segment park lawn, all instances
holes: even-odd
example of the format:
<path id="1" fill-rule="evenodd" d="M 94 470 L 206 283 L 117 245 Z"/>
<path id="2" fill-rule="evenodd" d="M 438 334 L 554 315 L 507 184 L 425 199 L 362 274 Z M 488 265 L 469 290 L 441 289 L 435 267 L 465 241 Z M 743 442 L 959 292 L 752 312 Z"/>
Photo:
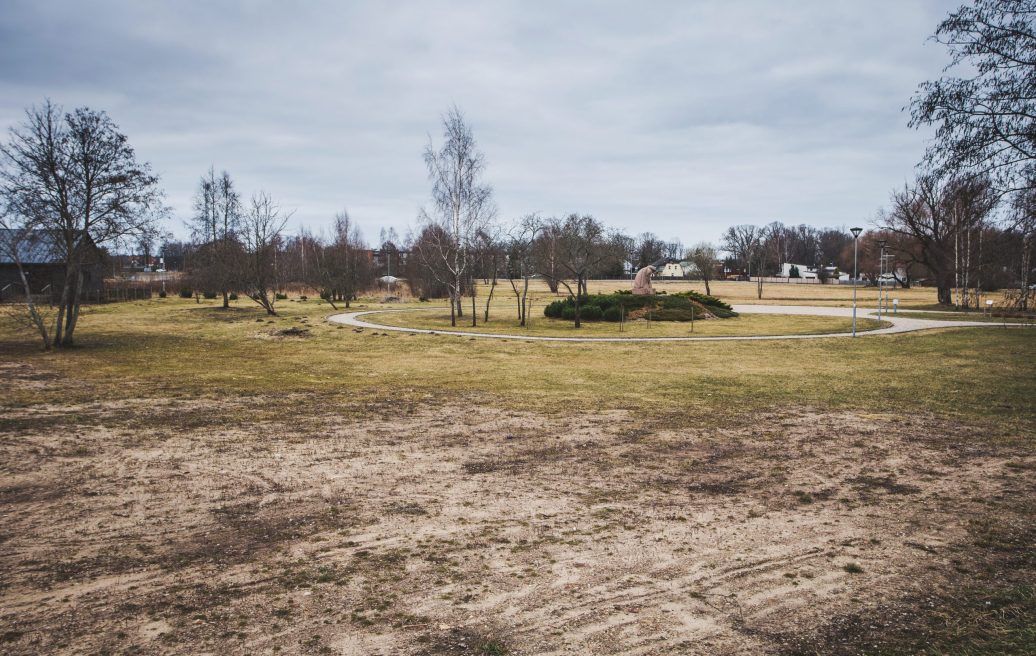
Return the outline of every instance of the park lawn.
<path id="1" fill-rule="evenodd" d="M 470 393 L 489 393 L 505 404 L 563 409 L 574 401 L 582 407 L 614 408 L 619 407 L 696 408 L 722 414 L 791 403 L 885 412 L 920 411 L 993 418 L 1008 425 L 1027 425 L 1035 417 L 1036 372 L 1029 364 L 1036 355 L 1036 335 L 1028 331 L 974 328 L 864 338 L 739 342 L 597 344 L 500 341 L 355 329 L 326 321 L 336 310 L 319 300 L 281 302 L 278 317 L 268 317 L 252 304 L 240 300 L 226 311 L 216 303 L 169 298 L 85 308 L 74 350 L 42 353 L 29 334 L 2 334 L 3 360 L 14 360 L 82 379 L 82 398 L 128 394 L 195 397 L 228 394 L 262 394 L 319 391 L 374 399 L 448 397 Z M 46 385 L 14 390 L 10 403 L 39 403 L 51 400 Z M 351 310 L 396 309 L 407 305 L 361 302 Z M 307 336 L 278 336 L 280 330 L 302 328 Z"/>
<path id="2" fill-rule="evenodd" d="M 852 285 L 829 285 L 790 283 L 764 283 L 762 299 L 758 298 L 756 283 L 744 281 L 718 281 L 709 283 L 712 294 L 731 304 L 821 305 L 847 307 L 852 307 L 853 291 Z M 936 304 L 936 290 L 932 288 L 913 287 L 908 289 L 889 289 L 890 298 L 899 298 L 901 306 L 908 304 Z M 704 283 L 697 281 L 653 281 L 652 286 L 659 292 L 673 293 L 690 290 L 705 293 Z M 630 288 L 628 281 L 590 281 L 589 286 L 590 293 L 603 293 Z M 877 288 L 861 286 L 857 288 L 857 303 L 860 308 L 877 307 Z"/>
<path id="3" fill-rule="evenodd" d="M 851 285 L 832 285 L 781 283 L 764 283 L 762 299 L 758 297 L 756 283 L 744 281 L 710 281 L 710 292 L 730 304 L 809 305 L 851 307 L 853 303 L 853 289 Z M 908 289 L 889 289 L 889 300 L 899 298 L 901 307 L 909 305 L 921 308 L 939 308 L 935 288 L 913 287 Z M 704 282 L 691 280 L 654 280 L 652 284 L 656 292 L 675 293 L 689 291 L 706 292 Z M 563 285 L 557 295 L 550 291 L 545 281 L 537 279 L 530 282 L 530 296 L 535 304 L 542 305 L 569 294 Z M 588 285 L 589 294 L 604 294 L 631 289 L 631 280 L 589 280 Z M 518 302 L 508 281 L 498 281 L 494 296 L 494 306 L 515 307 Z M 860 286 L 857 290 L 857 303 L 860 308 L 877 308 L 877 288 Z M 490 285 L 479 281 L 477 294 L 480 304 L 484 301 Z"/>
<path id="4" fill-rule="evenodd" d="M 458 320 L 456 327 L 451 327 L 449 310 L 445 308 L 419 308 L 406 312 L 392 312 L 364 315 L 361 319 L 370 323 L 422 329 L 554 337 L 683 337 L 748 336 L 841 333 L 852 331 L 852 320 L 847 318 L 794 315 L 762 315 L 744 314 L 734 318 L 701 320 L 693 322 L 665 322 L 642 320 L 626 322 L 620 327 L 618 322 L 584 321 L 578 330 L 573 321 L 543 317 L 541 306 L 533 306 L 527 326 L 521 328 L 508 308 L 494 310 L 487 324 L 479 315 L 476 327 L 470 326 L 470 313 Z M 869 319 L 858 319 L 857 326 L 858 331 L 872 330 L 890 324 Z"/>
<path id="5" fill-rule="evenodd" d="M 1036 318 L 1016 317 L 1000 317 L 986 314 L 978 311 L 968 312 L 940 311 L 929 311 L 906 309 L 900 308 L 901 315 L 907 318 L 941 320 L 948 321 L 976 321 L 994 323 L 1033 323 Z"/>

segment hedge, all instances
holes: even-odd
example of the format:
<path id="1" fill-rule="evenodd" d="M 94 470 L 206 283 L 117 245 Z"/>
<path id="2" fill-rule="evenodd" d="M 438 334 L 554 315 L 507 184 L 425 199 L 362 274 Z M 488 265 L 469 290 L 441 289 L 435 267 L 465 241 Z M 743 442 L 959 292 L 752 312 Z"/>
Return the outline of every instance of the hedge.
<path id="1" fill-rule="evenodd" d="M 685 292 L 669 295 L 634 295 L 620 292 L 613 294 L 590 295 L 580 298 L 580 318 L 590 321 L 603 320 L 617 323 L 623 315 L 627 315 L 632 311 L 644 308 L 652 308 L 651 316 L 653 320 L 668 321 L 688 321 L 701 316 L 701 310 L 695 303 L 699 303 L 712 314 L 720 318 L 729 318 L 737 315 L 728 304 L 715 297 L 695 292 Z M 544 310 L 545 317 L 573 320 L 575 316 L 575 299 L 571 297 L 549 303 Z"/>

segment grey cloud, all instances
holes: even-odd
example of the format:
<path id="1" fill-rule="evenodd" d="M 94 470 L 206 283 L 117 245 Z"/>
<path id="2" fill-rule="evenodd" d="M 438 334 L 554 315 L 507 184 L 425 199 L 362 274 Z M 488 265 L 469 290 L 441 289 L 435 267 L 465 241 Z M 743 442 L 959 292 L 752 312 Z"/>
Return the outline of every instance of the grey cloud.
<path id="1" fill-rule="evenodd" d="M 418 2 L 394 3 L 8 2 L 0 21 L 0 120 L 8 126 L 20 120 L 22 109 L 48 96 L 68 107 L 87 104 L 107 110 L 159 173 L 178 216 L 186 216 L 197 179 L 210 164 L 229 170 L 244 190 L 269 189 L 285 206 L 298 208 L 294 221 L 318 229 L 346 206 L 370 238 L 384 225 L 404 231 L 429 193 L 420 154 L 430 135 L 438 140 L 439 116 L 454 102 L 465 111 L 489 160 L 488 176 L 505 219 L 531 212 L 590 211 L 609 223 L 636 232 L 648 229 L 689 242 L 717 236 L 727 223 L 778 220 L 832 225 L 865 220 L 912 171 L 928 135 L 908 130 L 901 110 L 918 82 L 938 73 L 946 56 L 925 39 L 955 2 L 635 3 Z"/>

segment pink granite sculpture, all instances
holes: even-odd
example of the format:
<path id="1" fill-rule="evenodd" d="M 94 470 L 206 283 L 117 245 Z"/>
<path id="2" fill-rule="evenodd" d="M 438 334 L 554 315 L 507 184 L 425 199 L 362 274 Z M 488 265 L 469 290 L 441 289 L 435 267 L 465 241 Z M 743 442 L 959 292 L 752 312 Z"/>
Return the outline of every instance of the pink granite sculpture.
<path id="1" fill-rule="evenodd" d="M 638 271 L 635 277 L 632 289 L 633 295 L 652 295 L 655 293 L 651 284 L 651 277 L 656 271 L 656 267 L 652 265 L 648 265 Z"/>

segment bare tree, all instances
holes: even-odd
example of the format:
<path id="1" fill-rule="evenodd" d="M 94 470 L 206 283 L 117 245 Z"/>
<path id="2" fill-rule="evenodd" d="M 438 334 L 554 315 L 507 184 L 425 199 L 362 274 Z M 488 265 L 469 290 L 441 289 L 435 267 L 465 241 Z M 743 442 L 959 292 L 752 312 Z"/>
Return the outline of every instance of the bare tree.
<path id="1" fill-rule="evenodd" d="M 229 308 L 229 295 L 240 282 L 240 272 L 243 268 L 241 243 L 239 235 L 242 219 L 241 199 L 228 172 L 224 171 L 218 176 L 212 166 L 200 180 L 194 202 L 194 215 L 188 224 L 197 247 L 197 253 L 192 264 L 191 273 L 195 283 L 222 295 L 224 308 Z"/>
<path id="2" fill-rule="evenodd" d="M 949 305 L 953 303 L 952 291 L 956 283 L 957 266 L 955 254 L 955 246 L 962 229 L 985 221 L 995 206 L 995 196 L 991 194 L 989 182 L 980 178 L 958 178 L 944 181 L 932 175 L 921 174 L 913 185 L 893 193 L 890 209 L 879 216 L 879 228 L 917 241 L 917 249 L 904 252 L 930 272 L 936 283 L 938 303 Z"/>
<path id="3" fill-rule="evenodd" d="M 30 230 L 47 231 L 52 235 L 65 269 L 54 329 L 50 336 L 53 345 L 63 347 L 72 346 L 80 308 L 83 286 L 88 273 L 84 266 L 96 249 L 131 238 L 152 226 L 161 215 L 161 193 L 148 164 L 139 162 L 127 138 L 104 112 L 79 107 L 68 115 L 48 101 L 27 111 L 25 124 L 11 130 L 9 142 L 0 145 L 0 181 L 9 210 L 24 219 L 24 226 Z"/>
<path id="4" fill-rule="evenodd" d="M 1014 198 L 1012 209 L 1011 222 L 1008 231 L 1015 235 L 1015 239 L 1019 245 L 1019 256 L 1017 264 L 1019 292 L 1018 301 L 1018 307 L 1023 310 L 1028 310 L 1031 303 L 1034 262 L 1034 251 L 1036 251 L 1036 187 L 1019 194 Z"/>
<path id="5" fill-rule="evenodd" d="M 533 266 L 535 270 L 547 283 L 551 293 L 558 294 L 562 275 L 559 262 L 559 251 L 561 236 L 561 230 L 560 223 L 555 220 L 541 221 L 537 219 L 537 228 L 533 237 L 532 250 Z"/>
<path id="6" fill-rule="evenodd" d="M 491 187 L 481 182 L 485 167 L 484 155 L 477 149 L 472 132 L 458 108 L 452 107 L 443 120 L 443 144 L 437 151 L 430 139 L 424 155 L 432 185 L 433 214 L 429 214 L 422 209 L 420 217 L 423 223 L 437 226 L 441 229 L 430 234 L 430 239 L 421 241 L 423 247 L 418 253 L 432 271 L 445 271 L 449 278 L 448 282 L 451 298 L 451 325 L 456 325 L 456 317 L 461 311 L 462 286 L 468 276 L 475 236 L 496 216 Z"/>
<path id="7" fill-rule="evenodd" d="M 645 232 L 640 235 L 637 239 L 637 261 L 633 263 L 633 269 L 638 270 L 667 257 L 667 244 L 653 233 Z"/>
<path id="8" fill-rule="evenodd" d="M 497 234 L 495 225 L 490 224 L 477 232 L 474 242 L 474 259 L 476 263 L 474 273 L 484 280 L 488 288 L 484 310 L 484 322 L 489 322 L 490 307 L 498 281 L 498 278 L 506 258 L 501 237 Z M 470 286 L 473 299 L 475 295 L 475 285 L 473 279 Z"/>
<path id="9" fill-rule="evenodd" d="M 684 246 L 679 238 L 675 238 L 670 241 L 664 243 L 663 253 L 665 258 L 672 260 L 679 260 L 685 253 Z"/>
<path id="10" fill-rule="evenodd" d="M 942 78 L 921 84 L 911 103 L 911 127 L 937 125 L 936 137 L 926 154 L 926 162 L 940 176 L 976 175 L 989 178 L 1002 193 L 1025 188 L 1036 178 L 1036 64 L 1036 0 L 977 0 L 952 12 L 937 28 L 932 40 L 947 46 L 951 59 Z M 950 71 L 958 71 L 961 77 L 951 75 Z"/>
<path id="11" fill-rule="evenodd" d="M 335 301 L 342 301 L 347 309 L 358 292 L 372 283 L 373 269 L 368 249 L 357 226 L 353 224 L 347 212 L 343 210 L 335 216 L 333 227 L 332 242 L 318 251 L 319 257 L 317 268 L 322 293 L 333 308 Z"/>
<path id="12" fill-rule="evenodd" d="M 699 275 L 705 284 L 706 294 L 711 295 L 710 282 L 713 278 L 715 265 L 718 258 L 717 248 L 712 244 L 708 242 L 701 242 L 691 249 L 687 254 L 687 259 L 691 261 L 698 271 Z"/>
<path id="13" fill-rule="evenodd" d="M 741 224 L 729 227 L 722 239 L 723 243 L 723 249 L 728 252 L 736 264 L 747 272 L 751 276 L 751 267 L 760 243 L 760 230 L 754 225 Z"/>
<path id="14" fill-rule="evenodd" d="M 533 248 L 537 234 L 540 228 L 540 221 L 538 216 L 534 214 L 522 218 L 513 226 L 508 237 L 506 248 L 506 273 L 517 303 L 519 326 L 527 326 L 528 295 L 529 282 L 535 271 L 533 253 Z"/>
<path id="15" fill-rule="evenodd" d="M 169 239 L 172 235 L 156 222 L 151 225 L 142 228 L 140 232 L 133 237 L 143 261 L 143 266 L 146 268 L 151 266 L 151 261 L 156 248 L 159 243 Z"/>
<path id="16" fill-rule="evenodd" d="M 449 241 L 441 227 L 435 224 L 428 224 L 421 227 L 418 233 L 408 235 L 406 243 L 407 249 L 413 256 L 405 261 L 405 276 L 413 294 L 423 299 L 434 298 L 451 298 L 451 278 L 444 259 L 436 256 L 439 246 Z"/>
<path id="17" fill-rule="evenodd" d="M 561 281 L 575 298 L 575 328 L 581 327 L 580 312 L 581 298 L 587 295 L 587 281 L 613 254 L 610 247 L 612 243 L 608 238 L 604 226 L 592 216 L 571 214 L 562 223 L 555 219 L 550 220 L 559 227 L 560 238 L 558 252 L 558 260 L 562 269 L 567 273 L 567 277 L 575 281 L 577 286 L 574 294 L 566 281 Z"/>
<path id="18" fill-rule="evenodd" d="M 616 232 L 612 237 L 616 253 L 621 262 L 623 276 L 628 274 L 631 279 L 634 274 L 635 265 L 639 262 L 639 253 L 638 244 L 636 239 L 620 232 Z"/>
<path id="19" fill-rule="evenodd" d="M 292 214 L 282 211 L 269 194 L 262 191 L 253 195 L 242 221 L 242 236 L 247 258 L 246 273 L 246 282 L 248 296 L 266 310 L 269 315 L 277 315 L 274 306 L 273 284 L 275 273 L 275 258 L 283 229 Z"/>
<path id="20" fill-rule="evenodd" d="M 762 299 L 763 283 L 763 272 L 766 255 L 766 250 L 762 245 L 765 235 L 765 229 L 761 229 L 753 225 L 741 224 L 729 228 L 723 237 L 723 247 L 741 267 L 745 269 L 748 279 L 751 279 L 752 271 L 754 265 L 757 278 L 757 297 Z"/>

